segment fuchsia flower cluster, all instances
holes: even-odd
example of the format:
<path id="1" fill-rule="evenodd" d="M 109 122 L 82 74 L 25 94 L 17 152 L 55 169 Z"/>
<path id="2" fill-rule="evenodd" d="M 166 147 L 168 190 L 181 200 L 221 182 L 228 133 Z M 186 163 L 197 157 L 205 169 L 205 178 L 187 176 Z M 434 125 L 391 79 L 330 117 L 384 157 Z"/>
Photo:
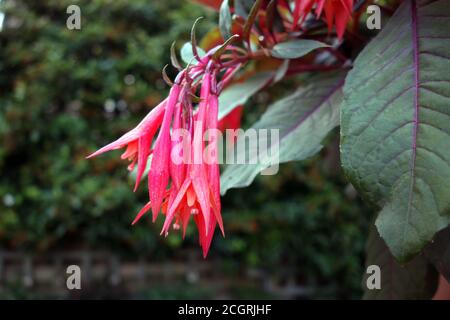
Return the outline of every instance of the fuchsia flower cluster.
<path id="1" fill-rule="evenodd" d="M 257 0 L 254 4 L 245 25 L 235 28 L 236 33 L 222 44 L 212 49 L 202 58 L 197 54 L 194 30 L 197 20 L 192 29 L 191 40 L 195 64 L 182 69 L 172 51 L 172 63 L 180 70 L 172 86 L 168 97 L 157 106 L 133 129 L 115 141 L 94 152 L 89 158 L 111 150 L 126 148 L 121 157 L 130 161 L 129 170 L 137 169 L 135 191 L 139 185 L 151 156 L 148 178 L 149 201 L 138 213 L 132 224 L 136 223 L 145 213 L 151 210 L 154 223 L 161 211 L 165 216 L 165 220 L 160 234 L 168 235 L 170 229 L 182 229 L 183 238 L 192 216 L 198 230 L 200 243 L 206 258 L 217 224 L 224 236 L 224 229 L 221 214 L 220 189 L 220 176 L 218 160 L 218 141 L 221 136 L 219 129 L 227 127 L 235 128 L 239 126 L 242 107 L 235 108 L 220 124 L 218 120 L 218 96 L 240 67 L 251 59 L 270 56 L 271 46 L 276 45 L 277 41 L 290 34 L 285 31 L 276 35 L 268 26 L 273 24 L 267 12 L 272 2 Z M 338 38 L 342 39 L 347 25 L 352 16 L 353 0 L 278 0 L 277 5 L 287 13 L 284 23 L 289 32 L 303 29 L 307 18 L 314 10 L 317 18 L 324 16 L 330 32 L 335 24 Z M 261 28 L 263 35 L 258 36 L 257 51 L 252 53 L 250 32 L 259 33 Z M 305 70 L 323 70 L 323 66 L 306 66 Z M 238 37 L 245 48 L 231 45 Z M 219 9 L 220 0 L 212 1 L 207 3 Z M 288 70 L 295 71 L 295 65 L 292 61 Z M 259 28 L 251 29 L 256 20 Z M 265 39 L 272 39 L 275 43 L 266 42 Z"/>
<path id="2" fill-rule="evenodd" d="M 137 164 L 135 191 L 143 176 L 150 155 L 151 163 L 148 175 L 149 201 L 137 215 L 132 224 L 136 223 L 151 208 L 153 223 L 161 212 L 166 216 L 161 234 L 167 235 L 170 229 L 182 229 L 184 238 L 187 226 L 192 217 L 198 229 L 200 245 L 206 258 L 217 224 L 224 236 L 224 230 L 221 214 L 220 191 L 220 177 L 218 159 L 218 94 L 234 73 L 239 68 L 239 64 L 221 63 L 214 58 L 213 49 L 204 58 L 197 57 L 197 63 L 179 72 L 172 86 L 168 97 L 157 106 L 133 129 L 115 141 L 105 146 L 88 157 L 93 157 L 110 150 L 126 148 L 121 158 L 131 161 L 128 169 L 132 171 Z M 206 133 L 208 137 L 208 160 L 204 157 Z M 174 153 L 185 161 L 173 161 Z M 181 131 L 184 135 L 174 134 Z M 196 105 L 193 100 L 200 100 Z M 200 92 L 199 99 L 195 95 Z M 179 149 L 180 143 L 185 145 Z"/>

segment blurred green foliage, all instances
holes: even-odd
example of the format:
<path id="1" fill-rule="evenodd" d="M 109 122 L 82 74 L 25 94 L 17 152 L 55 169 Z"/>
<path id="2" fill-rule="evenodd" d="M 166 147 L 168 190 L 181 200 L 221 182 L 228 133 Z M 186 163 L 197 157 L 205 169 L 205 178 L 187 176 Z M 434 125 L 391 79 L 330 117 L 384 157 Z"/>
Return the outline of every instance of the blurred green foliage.
<path id="1" fill-rule="evenodd" d="M 6 15 L 4 28 L 0 34 L 0 246 L 5 249 L 37 253 L 57 249 L 91 248 L 112 250 L 126 256 L 150 257 L 154 260 L 175 259 L 180 249 L 198 246 L 194 229 L 190 230 L 184 243 L 176 233 L 165 239 L 159 236 L 160 222 L 153 226 L 148 219 L 131 228 L 129 223 L 147 199 L 146 187 L 136 193 L 132 193 L 132 182 L 117 151 L 87 162 L 85 156 L 133 127 L 168 91 L 159 72 L 169 60 L 169 47 L 177 39 L 178 48 L 187 39 L 193 21 L 200 15 L 207 17 L 199 25 L 198 34 L 204 34 L 217 22 L 216 14 L 188 1 L 108 0 L 63 1 L 59 0 L 38 1 L 4 0 L 0 8 Z M 327 148 L 316 158 L 306 162 L 283 165 L 280 174 L 274 177 L 259 177 L 251 188 L 230 191 L 223 199 L 223 211 L 227 235 L 224 240 L 217 234 L 208 259 L 219 263 L 230 277 L 252 268 L 264 270 L 264 275 L 281 284 L 291 279 L 313 290 L 306 296 L 312 298 L 359 298 L 364 244 L 370 212 L 349 192 L 335 159 L 337 148 Z M 66 9 L 69 4 L 78 4 L 82 11 L 82 30 L 66 29 Z M 148 297 L 178 297 L 164 289 L 143 294 Z M 257 119 L 257 112 L 247 111 L 246 119 Z M 246 297 L 256 296 L 249 292 Z"/>
<path id="2" fill-rule="evenodd" d="M 130 220 L 145 200 L 145 189 L 135 196 L 131 190 L 124 164 L 114 153 L 91 161 L 83 159 L 92 151 L 134 126 L 166 92 L 167 88 L 160 78 L 161 67 L 168 62 L 169 47 L 173 40 L 187 37 L 192 23 L 198 14 L 200 6 L 176 1 L 82 1 L 76 2 L 82 9 L 82 30 L 70 30 L 66 29 L 66 7 L 75 1 L 3 1 L 3 9 L 6 13 L 5 28 L 1 33 L 0 74 L 0 132 L 3 143 L 0 150 L 1 196 L 0 235 L 3 243 L 13 248 L 40 250 L 59 245 L 62 238 L 75 237 L 87 243 L 130 246 L 138 252 L 155 248 L 157 233 L 142 226 L 130 232 Z"/>

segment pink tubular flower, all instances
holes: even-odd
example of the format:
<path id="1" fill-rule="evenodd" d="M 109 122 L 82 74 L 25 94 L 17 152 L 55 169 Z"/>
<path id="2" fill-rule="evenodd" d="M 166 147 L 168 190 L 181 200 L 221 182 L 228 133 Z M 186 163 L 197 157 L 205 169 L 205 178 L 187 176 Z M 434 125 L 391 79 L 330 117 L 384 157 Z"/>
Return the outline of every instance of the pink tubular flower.
<path id="1" fill-rule="evenodd" d="M 155 221 L 159 212 L 163 199 L 166 187 L 169 181 L 169 163 L 171 146 L 170 131 L 170 127 L 175 106 L 178 102 L 181 88 L 179 84 L 175 83 L 171 89 L 167 103 L 163 121 L 158 137 L 156 141 L 151 166 L 149 173 L 149 192 L 153 216 L 153 221 Z"/>
<path id="2" fill-rule="evenodd" d="M 195 117 L 196 123 L 193 130 L 192 151 L 191 160 L 187 168 L 187 175 L 176 196 L 168 210 L 162 232 L 167 232 L 175 216 L 177 221 L 188 221 L 191 214 L 193 215 L 199 231 L 200 241 L 203 251 L 203 255 L 206 257 L 217 221 L 222 232 L 224 234 L 222 219 L 220 213 L 220 181 L 217 158 L 211 165 L 204 162 L 204 143 L 203 139 L 207 128 L 217 127 L 217 114 L 218 110 L 214 111 L 217 107 L 217 96 L 214 100 L 211 90 L 212 79 L 211 74 L 207 71 L 202 80 L 199 109 Z M 217 136 L 216 139 L 212 142 L 217 154 Z M 187 223 L 183 223 L 184 228 Z"/>
<path id="3" fill-rule="evenodd" d="M 293 13 L 293 26 L 297 25 L 301 19 L 305 19 L 315 4 L 315 10 L 317 17 L 321 16 L 323 11 L 325 12 L 325 16 L 329 31 L 335 24 L 337 34 L 339 39 L 342 39 L 346 26 L 352 15 L 353 0 L 295 0 L 295 7 Z"/>
<path id="4" fill-rule="evenodd" d="M 136 189 L 143 175 L 150 155 L 152 155 L 148 178 L 149 196 L 150 200 L 138 213 L 132 223 L 133 225 L 147 212 L 151 209 L 153 222 L 161 211 L 165 216 L 165 220 L 160 234 L 168 235 L 171 226 L 176 230 L 182 228 L 182 234 L 184 238 L 191 215 L 199 231 L 199 241 L 205 258 L 209 250 L 217 224 L 224 236 L 224 229 L 221 215 L 220 192 L 220 173 L 218 159 L 218 126 L 218 96 L 220 91 L 229 80 L 231 75 L 240 67 L 240 63 L 224 65 L 213 59 L 214 48 L 195 65 L 181 71 L 178 75 L 170 91 L 169 96 L 156 107 L 133 129 L 118 139 L 90 155 L 92 157 L 111 150 L 127 147 L 121 158 L 128 158 L 131 162 L 128 170 L 132 170 L 137 162 Z M 192 100 L 200 88 L 200 101 L 195 109 Z M 152 141 L 159 128 L 158 138 Z M 209 143 L 205 146 L 206 136 Z M 174 157 L 183 161 L 174 161 Z M 220 73 L 223 77 L 218 81 Z M 208 151 L 207 158 L 204 151 Z"/>
<path id="5" fill-rule="evenodd" d="M 207 168 L 208 174 L 208 179 L 210 183 L 211 190 L 213 198 L 219 212 L 221 208 L 220 201 L 220 173 L 218 161 L 218 152 L 219 154 L 218 145 L 219 136 L 218 134 L 219 130 L 218 125 L 218 103 L 217 88 L 214 88 L 215 83 L 213 83 L 213 89 L 211 93 L 210 100 L 207 111 L 207 128 L 209 131 L 209 139 L 210 143 L 209 147 L 210 153 L 207 153 L 210 157 Z M 220 220 L 220 225 L 223 232 L 223 227 Z"/>
<path id="6" fill-rule="evenodd" d="M 150 145 L 154 135 L 161 124 L 165 112 L 166 100 L 164 100 L 156 107 L 133 129 L 115 141 L 105 146 L 88 156 L 88 158 L 94 157 L 108 151 L 124 148 L 126 146 L 127 148 L 120 158 L 132 161 L 128 168 L 131 172 L 138 161 L 138 168 L 135 189 L 136 190 L 146 166 L 148 158 L 152 152 Z"/>

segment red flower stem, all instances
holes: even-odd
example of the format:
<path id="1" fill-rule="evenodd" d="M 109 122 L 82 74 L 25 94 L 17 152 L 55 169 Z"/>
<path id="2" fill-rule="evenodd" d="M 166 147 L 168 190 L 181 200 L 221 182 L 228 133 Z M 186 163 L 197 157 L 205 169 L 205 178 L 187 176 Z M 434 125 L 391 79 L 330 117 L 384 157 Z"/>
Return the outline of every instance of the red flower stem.
<path id="1" fill-rule="evenodd" d="M 326 48 L 326 50 L 333 54 L 336 58 L 342 62 L 345 62 L 349 59 L 346 56 L 341 53 L 338 49 L 334 48 Z"/>

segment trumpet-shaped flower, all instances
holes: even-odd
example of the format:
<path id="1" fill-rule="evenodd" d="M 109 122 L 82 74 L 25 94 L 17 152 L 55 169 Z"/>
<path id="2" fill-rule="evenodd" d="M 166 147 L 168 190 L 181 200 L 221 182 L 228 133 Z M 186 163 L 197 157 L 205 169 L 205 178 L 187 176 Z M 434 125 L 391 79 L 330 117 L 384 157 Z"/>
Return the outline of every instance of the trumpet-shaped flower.
<path id="1" fill-rule="evenodd" d="M 224 83 L 217 83 L 217 76 L 221 70 L 226 75 L 230 74 L 230 70 L 222 70 L 222 66 L 214 62 L 210 55 L 201 59 L 196 66 L 181 71 L 177 77 L 167 98 L 155 108 L 133 129 L 118 139 L 95 152 L 89 158 L 107 151 L 127 147 L 121 158 L 131 160 L 130 170 L 137 164 L 136 189 L 143 175 L 150 155 L 152 155 L 150 169 L 148 175 L 149 201 L 140 211 L 132 222 L 133 225 L 150 210 L 152 211 L 152 221 L 156 220 L 160 211 L 166 216 L 161 234 L 167 235 L 172 225 L 174 230 L 181 229 L 184 238 L 191 215 L 199 231 L 199 241 L 203 251 L 203 256 L 206 258 L 217 224 L 224 235 L 220 201 L 220 173 L 218 161 L 218 92 Z M 191 99 L 200 85 L 200 102 L 195 110 Z M 209 136 L 209 157 L 205 160 L 205 136 Z M 183 161 L 174 161 L 174 154 Z M 160 129 L 154 142 L 153 141 L 158 129 Z M 183 135 L 177 134 L 180 129 Z"/>

